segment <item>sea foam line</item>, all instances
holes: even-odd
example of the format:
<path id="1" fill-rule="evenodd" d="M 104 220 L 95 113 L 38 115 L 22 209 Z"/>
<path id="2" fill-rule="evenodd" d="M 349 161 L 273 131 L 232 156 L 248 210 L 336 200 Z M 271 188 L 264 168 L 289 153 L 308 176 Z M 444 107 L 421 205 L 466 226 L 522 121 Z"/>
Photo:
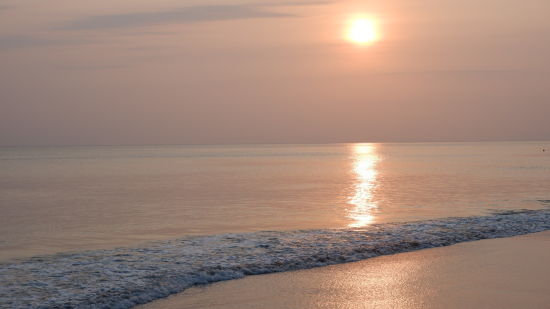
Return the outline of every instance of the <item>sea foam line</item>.
<path id="1" fill-rule="evenodd" d="M 375 224 L 363 229 L 335 229 L 282 232 L 270 231 L 253 233 L 190 237 L 151 244 L 147 247 L 89 251 L 30 258 L 15 262 L 0 264 L 0 308 L 128 308 L 176 293 L 195 285 L 238 278 L 248 275 L 287 271 L 361 260 L 372 257 L 434 247 L 452 245 L 460 242 L 491 238 L 506 237 L 542 231 L 550 229 L 550 209 L 510 211 L 487 216 L 452 218 L 403 223 Z"/>

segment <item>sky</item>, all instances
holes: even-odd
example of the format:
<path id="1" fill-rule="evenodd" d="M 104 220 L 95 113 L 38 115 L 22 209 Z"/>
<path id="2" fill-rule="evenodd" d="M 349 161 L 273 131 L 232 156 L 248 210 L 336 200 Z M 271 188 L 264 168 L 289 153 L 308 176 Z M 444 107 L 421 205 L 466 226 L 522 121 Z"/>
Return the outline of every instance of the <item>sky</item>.
<path id="1" fill-rule="evenodd" d="M 64 0 L 0 0 L 0 145 L 77 145 L 377 142 L 521 140 L 550 140 L 550 0 L 391 0 L 354 1 L 294 0 L 155 0 L 84 1 Z M 360 44 L 347 38 L 350 25 L 359 18 L 375 24 L 376 40 Z"/>

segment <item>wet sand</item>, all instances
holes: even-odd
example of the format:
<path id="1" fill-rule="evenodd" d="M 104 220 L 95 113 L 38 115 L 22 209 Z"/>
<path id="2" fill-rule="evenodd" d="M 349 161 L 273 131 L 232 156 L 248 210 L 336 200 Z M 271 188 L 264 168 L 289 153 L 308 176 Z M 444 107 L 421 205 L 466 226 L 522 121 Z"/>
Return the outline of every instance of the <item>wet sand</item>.
<path id="1" fill-rule="evenodd" d="M 246 277 L 242 279 L 216 283 L 211 285 L 192 288 L 182 293 L 138 307 L 142 309 L 177 309 L 204 308 L 214 309 L 279 308 L 344 308 L 348 309 L 363 308 L 550 308 L 550 231 L 509 238 L 485 240 L 463 243 L 447 247 L 435 248 L 369 259 L 364 261 L 291 272 Z"/>

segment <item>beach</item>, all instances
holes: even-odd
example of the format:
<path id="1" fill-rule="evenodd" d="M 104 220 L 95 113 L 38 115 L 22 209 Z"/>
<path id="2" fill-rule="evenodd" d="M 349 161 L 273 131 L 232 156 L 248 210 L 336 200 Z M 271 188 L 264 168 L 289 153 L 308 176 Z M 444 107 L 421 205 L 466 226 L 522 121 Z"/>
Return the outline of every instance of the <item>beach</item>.
<path id="1" fill-rule="evenodd" d="M 550 230 L 550 172 L 550 162 L 547 155 L 534 150 L 539 142 L 504 142 L 500 143 L 463 143 L 276 145 L 130 146 L 7 148 L 0 150 L 0 169 L 5 172 L 0 183 L 0 202 L 4 216 L 0 217 L 0 308 L 70 307 L 75 308 L 130 308 L 180 293 L 192 293 L 196 286 L 223 281 L 237 285 L 249 281 L 231 280 L 272 273 L 283 273 L 283 283 L 296 271 L 315 268 L 313 274 L 337 263 L 351 268 L 349 262 L 388 260 L 406 252 L 417 251 L 421 261 L 430 259 L 422 255 L 435 248 L 485 239 L 502 239 Z M 324 303 L 353 298 L 337 288 L 349 283 L 335 272 L 326 279 L 310 279 L 311 283 L 295 282 L 296 297 L 283 297 L 307 309 L 301 295 L 312 295 L 311 301 Z M 239 306 L 249 300 L 208 296 L 218 304 Z M 320 287 L 311 284 L 333 278 L 341 278 L 316 294 Z M 472 265 L 448 274 L 441 270 L 445 277 L 453 278 L 478 266 Z M 372 272 L 364 277 L 395 278 L 396 274 Z M 274 308 L 293 306 L 276 303 L 277 296 L 263 299 Z M 437 280 L 418 277 L 423 271 L 407 276 L 440 285 Z M 502 254 L 486 256 L 487 263 L 499 263 Z M 232 295 L 248 295 L 239 287 Z M 252 307 L 267 307 L 251 302 Z M 480 246 L 494 242 L 480 241 Z M 283 296 L 292 292 L 279 291 Z"/>
<path id="2" fill-rule="evenodd" d="M 121 1 L 32 1 L 0 0 L 0 305 L 0 309 L 159 309 L 210 309 L 507 308 L 550 308 L 550 60 L 550 0 L 494 1 L 371 0 Z"/>
<path id="3" fill-rule="evenodd" d="M 250 308 L 450 308 L 548 308 L 550 299 L 550 231 L 519 236 L 462 243 L 455 245 L 377 257 L 357 262 L 289 272 L 254 276 L 192 288 L 182 293 L 144 305 L 135 307 L 141 309 L 170 309 L 201 308 L 215 309 Z"/>

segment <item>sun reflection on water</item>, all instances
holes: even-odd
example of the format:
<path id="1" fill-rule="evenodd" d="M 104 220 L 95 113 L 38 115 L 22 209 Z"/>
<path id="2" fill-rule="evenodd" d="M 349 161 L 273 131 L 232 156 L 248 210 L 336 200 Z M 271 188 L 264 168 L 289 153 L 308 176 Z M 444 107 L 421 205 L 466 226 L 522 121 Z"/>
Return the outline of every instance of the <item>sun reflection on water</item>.
<path id="1" fill-rule="evenodd" d="M 354 189 L 354 194 L 349 198 L 348 203 L 354 207 L 349 210 L 348 217 L 352 222 L 347 226 L 355 228 L 363 227 L 373 222 L 374 218 L 372 212 L 378 207 L 373 198 L 373 191 L 376 187 L 377 173 L 376 165 L 380 159 L 376 153 L 376 144 L 354 144 L 352 150 L 354 163 L 353 164 L 353 171 L 356 181 Z"/>

